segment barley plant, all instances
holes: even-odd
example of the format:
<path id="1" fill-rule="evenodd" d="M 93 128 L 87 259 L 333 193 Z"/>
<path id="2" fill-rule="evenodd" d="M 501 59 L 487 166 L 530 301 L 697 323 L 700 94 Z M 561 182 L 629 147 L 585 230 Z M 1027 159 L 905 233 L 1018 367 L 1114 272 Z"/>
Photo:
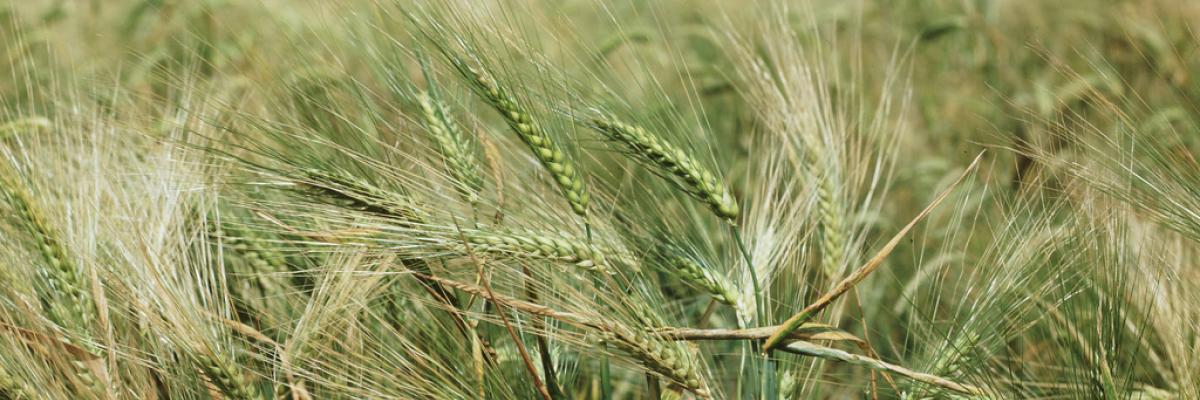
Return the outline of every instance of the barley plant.
<path id="1" fill-rule="evenodd" d="M 1183 0 L 972 1 L 790 0 L 0 0 L 0 399 L 844 399 L 1200 399 L 1200 3 Z"/>

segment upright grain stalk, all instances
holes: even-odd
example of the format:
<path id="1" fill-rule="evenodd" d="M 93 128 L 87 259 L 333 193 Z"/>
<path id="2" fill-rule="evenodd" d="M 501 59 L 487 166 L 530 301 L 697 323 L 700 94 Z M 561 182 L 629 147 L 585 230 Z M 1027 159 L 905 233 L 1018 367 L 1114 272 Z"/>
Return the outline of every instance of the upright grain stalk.
<path id="1" fill-rule="evenodd" d="M 834 173 L 837 167 L 827 168 L 826 173 L 821 176 L 818 188 L 818 205 L 821 222 L 821 235 L 822 271 L 829 280 L 835 279 L 846 258 L 847 232 L 844 216 L 845 212 L 840 194 L 838 177 Z"/>

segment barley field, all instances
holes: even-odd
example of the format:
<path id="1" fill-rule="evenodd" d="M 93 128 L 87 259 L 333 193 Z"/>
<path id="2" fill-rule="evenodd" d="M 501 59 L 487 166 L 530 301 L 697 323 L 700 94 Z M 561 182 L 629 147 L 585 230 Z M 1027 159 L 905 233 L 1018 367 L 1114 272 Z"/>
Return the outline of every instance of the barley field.
<path id="1" fill-rule="evenodd" d="M 0 0 L 0 399 L 589 399 L 1200 399 L 1200 43 L 1200 2 L 1180 0 Z"/>

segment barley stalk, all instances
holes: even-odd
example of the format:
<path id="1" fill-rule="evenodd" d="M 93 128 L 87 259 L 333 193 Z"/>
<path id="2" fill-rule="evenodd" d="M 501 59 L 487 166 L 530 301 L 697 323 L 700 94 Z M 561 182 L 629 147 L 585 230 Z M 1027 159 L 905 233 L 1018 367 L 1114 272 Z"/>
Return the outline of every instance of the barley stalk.
<path id="1" fill-rule="evenodd" d="M 777 328 L 771 337 L 767 339 L 763 347 L 763 352 L 768 352 L 782 342 L 790 333 L 813 317 L 822 310 L 871 274 L 895 248 L 906 234 L 919 222 L 927 216 L 977 167 L 984 154 L 980 153 L 974 160 L 950 186 L 938 194 L 931 203 L 898 232 L 870 259 L 862 266 L 812 303 L 793 315 Z"/>
<path id="2" fill-rule="evenodd" d="M 39 254 L 47 268 L 39 268 L 38 272 L 49 286 L 48 291 L 38 291 L 51 321 L 81 339 L 75 341 L 70 335 L 60 338 L 66 343 L 79 346 L 93 355 L 100 352 L 92 342 L 89 327 L 92 319 L 93 305 L 79 270 L 69 257 L 56 231 L 48 223 L 31 199 L 27 187 L 6 173 L 0 180 L 0 197 L 7 201 L 19 223 L 35 240 Z M 101 392 L 103 383 L 94 376 L 92 369 L 79 360 L 71 360 L 74 375 L 90 390 Z"/>
<path id="3" fill-rule="evenodd" d="M 594 118 L 589 123 L 593 128 L 611 140 L 623 144 L 635 158 L 662 172 L 661 175 L 674 177 L 671 181 L 697 200 L 708 206 L 718 217 L 731 221 L 735 220 L 739 214 L 739 207 L 735 199 L 717 177 L 684 151 L 659 138 L 641 127 L 632 125 L 610 118 Z"/>
<path id="4" fill-rule="evenodd" d="M 515 99 L 508 91 L 501 87 L 488 75 L 478 68 L 466 66 L 462 61 L 455 61 L 459 69 L 478 90 L 492 107 L 500 113 L 510 127 L 529 148 L 545 169 L 549 172 L 574 213 L 586 219 L 589 197 L 584 186 L 584 181 L 580 172 L 562 149 L 550 136 L 543 126 L 532 119 L 530 112 Z"/>
<path id="5" fill-rule="evenodd" d="M 492 140 L 488 139 L 486 135 L 478 135 L 479 139 L 483 149 L 484 158 L 486 162 L 495 187 L 495 202 L 494 206 L 496 210 L 493 219 L 493 224 L 499 225 L 503 219 L 503 210 L 505 206 L 505 181 L 503 172 L 500 166 L 500 153 L 495 144 Z"/>
<path id="6" fill-rule="evenodd" d="M 283 272 L 287 269 L 282 255 L 270 248 L 262 246 L 254 239 L 246 237 L 240 237 L 228 236 L 223 239 L 225 239 L 225 244 L 235 251 L 251 269 L 246 271 L 240 271 L 246 273 L 279 272 Z"/>
<path id="7" fill-rule="evenodd" d="M 395 219 L 404 224 L 422 224 L 425 220 L 424 216 L 406 196 L 382 189 L 350 174 L 312 169 L 305 169 L 300 172 L 308 182 L 300 182 L 317 194 L 338 205 Z M 453 308 L 458 308 L 461 304 L 457 298 L 438 284 L 428 284 L 427 289 L 434 298 Z M 415 269 L 423 273 L 428 273 L 432 271 L 426 259 L 415 258 L 402 260 L 404 264 L 412 264 Z M 452 314 L 456 325 L 464 335 L 472 335 L 468 324 L 456 314 Z M 401 295 L 398 287 L 393 286 L 395 296 Z"/>
<path id="8" fill-rule="evenodd" d="M 475 149 L 451 114 L 446 104 L 434 98 L 429 93 L 421 92 L 417 98 L 421 108 L 426 130 L 434 141 L 461 196 L 473 205 L 479 202 L 479 194 L 484 184 L 477 158 Z"/>
<path id="9" fill-rule="evenodd" d="M 216 234 L 227 248 L 223 255 L 227 261 L 228 268 L 232 271 L 231 294 L 237 295 L 238 303 L 253 310 L 256 319 L 266 319 L 256 324 L 260 326 L 276 326 L 280 321 L 275 319 L 281 312 L 286 313 L 290 308 L 285 295 L 292 289 L 284 275 L 289 271 L 285 256 L 272 247 L 263 243 L 263 239 L 246 230 L 225 223 Z"/>

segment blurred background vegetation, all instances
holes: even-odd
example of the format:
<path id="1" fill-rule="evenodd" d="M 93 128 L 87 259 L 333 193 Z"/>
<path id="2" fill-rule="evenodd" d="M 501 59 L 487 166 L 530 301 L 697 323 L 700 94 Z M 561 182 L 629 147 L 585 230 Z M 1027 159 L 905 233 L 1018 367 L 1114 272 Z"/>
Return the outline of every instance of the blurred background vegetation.
<path id="1" fill-rule="evenodd" d="M 410 194 L 441 210 L 468 210 L 449 190 L 424 184 L 443 176 L 419 130 L 416 92 L 436 87 L 469 131 L 493 131 L 498 143 L 501 171 L 529 164 L 519 143 L 442 58 L 439 45 L 471 53 L 532 104 L 589 172 L 596 228 L 600 242 L 670 237 L 749 291 L 724 225 L 689 202 L 631 167 L 572 123 L 580 109 L 613 112 L 654 128 L 718 170 L 744 207 L 743 229 L 755 259 L 777 264 L 767 280 L 768 312 L 754 323 L 777 325 L 869 258 L 986 149 L 983 164 L 887 257 L 885 265 L 819 320 L 853 334 L 880 359 L 978 387 L 990 398 L 1200 399 L 1200 263 L 1200 164 L 1200 82 L 1200 4 L 1183 0 L 982 1 L 978 0 L 846 1 L 593 0 L 485 2 L 258 0 L 0 0 L 0 141 L 5 148 L 5 218 L 1 324 L 13 334 L 0 341 L 0 397 L 23 398 L 303 398 L 477 398 L 537 397 L 502 324 L 481 316 L 501 367 L 487 368 L 485 384 L 475 382 L 472 343 L 450 340 L 458 328 L 412 280 L 367 287 L 341 279 L 338 268 L 387 269 L 378 258 L 323 250 L 319 240 L 281 227 L 328 228 L 304 213 L 323 209 L 255 184 L 261 162 L 349 174 L 391 192 Z M 886 379 L 868 367 L 787 354 L 779 359 L 779 398 L 936 398 L 960 396 L 931 385 Z M 705 312 L 709 297 L 664 275 L 640 271 L 651 284 L 589 300 L 580 285 L 535 272 L 554 301 L 604 314 L 613 303 L 655 303 L 652 319 L 670 325 L 738 326 L 737 315 Z M 521 228 L 579 232 L 565 207 L 528 172 L 514 172 L 488 205 Z M 550 337 L 563 398 L 599 398 L 599 354 L 566 345 L 595 339 L 553 324 L 521 332 L 533 352 L 535 334 Z M 24 265 L 57 263 L 33 257 L 56 249 L 78 264 L 76 285 L 102 315 L 74 327 L 35 305 L 47 278 Z M 699 353 L 717 397 L 745 398 L 738 345 L 706 344 Z M 618 399 L 652 395 L 636 366 L 614 369 Z M 42 335 L 65 335 L 68 347 L 97 358 L 36 351 Z M 842 228 L 845 255 L 828 267 L 830 226 Z M 790 137 L 814 153 L 797 167 L 787 163 Z M 834 179 L 835 208 L 823 202 L 819 180 Z M 376 317 L 351 324 L 337 317 L 356 309 Z M 179 258 L 146 256 L 157 245 Z M 494 283 L 518 294 L 516 279 Z M 208 241 L 225 253 L 195 250 Z M 41 218 L 24 217 L 21 210 L 40 208 Z M 179 148 L 219 155 L 221 163 Z M 469 25 L 488 20 L 504 28 Z"/>

